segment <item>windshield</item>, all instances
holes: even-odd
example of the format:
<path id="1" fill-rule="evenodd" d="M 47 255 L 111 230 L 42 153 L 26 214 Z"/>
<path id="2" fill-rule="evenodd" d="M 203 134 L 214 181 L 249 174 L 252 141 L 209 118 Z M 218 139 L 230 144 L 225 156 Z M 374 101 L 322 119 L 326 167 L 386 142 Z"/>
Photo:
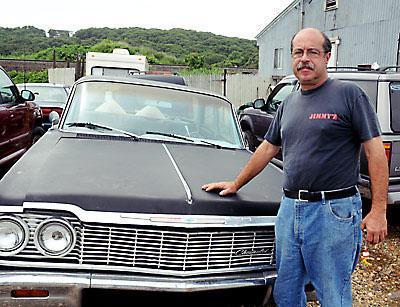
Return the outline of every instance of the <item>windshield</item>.
<path id="1" fill-rule="evenodd" d="M 85 129 L 84 125 L 70 125 L 74 123 L 90 123 L 107 126 L 139 136 L 173 141 L 188 142 L 183 138 L 171 138 L 171 135 L 185 137 L 197 142 L 205 141 L 225 147 L 242 148 L 239 131 L 233 113 L 231 105 L 220 98 L 183 91 L 148 86 L 111 82 L 86 82 L 77 85 L 70 107 L 66 115 L 62 128 L 66 130 L 78 130 Z"/>
<path id="2" fill-rule="evenodd" d="M 287 83 L 289 84 L 284 84 L 273 97 L 269 97 L 270 102 L 268 105 L 270 111 L 277 111 L 278 108 L 282 101 L 292 92 L 295 85 L 291 83 Z"/>
<path id="3" fill-rule="evenodd" d="M 41 102 L 47 102 L 65 104 L 68 96 L 66 89 L 62 87 L 58 87 L 34 86 L 27 85 L 27 86 L 22 85 L 18 85 L 19 90 L 24 90 L 24 89 L 32 91 L 35 95 L 35 100 L 40 106 Z"/>

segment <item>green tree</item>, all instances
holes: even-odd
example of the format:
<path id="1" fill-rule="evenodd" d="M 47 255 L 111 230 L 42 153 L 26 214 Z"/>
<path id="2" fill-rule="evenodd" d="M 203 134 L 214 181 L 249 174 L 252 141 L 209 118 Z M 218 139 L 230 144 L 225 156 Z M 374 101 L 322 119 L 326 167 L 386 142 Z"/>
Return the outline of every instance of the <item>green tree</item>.
<path id="1" fill-rule="evenodd" d="M 152 64 L 181 64 L 190 62 L 193 67 L 221 67 L 234 65 L 244 67 L 258 67 L 258 51 L 256 41 L 218 35 L 207 32 L 200 32 L 191 30 L 177 29 L 166 30 L 135 28 L 137 27 L 115 29 L 107 28 L 91 28 L 77 31 L 72 37 L 66 36 L 46 37 L 45 31 L 33 27 L 7 28 L 0 27 L 0 56 L 10 58 L 44 59 L 51 60 L 53 49 L 56 49 L 57 59 L 74 60 L 78 54 L 83 54 L 88 51 L 111 52 L 115 48 L 127 48 L 131 54 L 141 54 L 146 55 Z"/>
<path id="2" fill-rule="evenodd" d="M 15 83 L 44 83 L 48 82 L 48 72 L 47 70 L 31 72 L 18 72 L 14 70 L 8 72 L 11 78 L 14 82 Z"/>
<path id="3" fill-rule="evenodd" d="M 187 55 L 185 59 L 185 63 L 192 69 L 199 69 L 204 67 L 204 56 L 201 55 L 196 53 L 192 53 L 188 55 Z"/>

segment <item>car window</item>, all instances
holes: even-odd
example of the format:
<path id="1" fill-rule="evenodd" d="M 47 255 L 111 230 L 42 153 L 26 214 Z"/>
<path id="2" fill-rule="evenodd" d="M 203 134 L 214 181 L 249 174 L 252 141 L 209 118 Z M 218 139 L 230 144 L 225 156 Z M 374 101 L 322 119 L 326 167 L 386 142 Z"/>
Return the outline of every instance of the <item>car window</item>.
<path id="1" fill-rule="evenodd" d="M 378 86 L 378 82 L 376 81 L 370 80 L 366 81 L 360 80 L 344 80 L 342 81 L 352 82 L 356 83 L 360 88 L 364 90 L 365 94 L 366 93 L 370 100 L 370 102 L 376 112 L 377 106 L 377 98 Z"/>
<path id="2" fill-rule="evenodd" d="M 17 93 L 16 89 L 14 85 L 10 79 L 4 72 L 4 71 L 0 70 L 0 104 L 2 104 L 15 103 L 17 99 Z"/>
<path id="3" fill-rule="evenodd" d="M 392 82 L 390 85 L 390 96 L 391 116 L 391 126 L 393 131 L 396 132 L 400 132 L 400 82 Z"/>
<path id="4" fill-rule="evenodd" d="M 148 86 L 141 86 L 133 84 L 129 84 L 102 82 L 88 82 L 77 85 L 72 101 L 62 128 L 69 129 L 79 129 L 75 127 L 68 127 L 68 123 L 79 122 L 88 122 L 100 124 L 139 135 L 146 135 L 146 132 L 151 131 L 180 135 L 196 139 L 211 141 L 220 145 L 237 148 L 242 147 L 239 128 L 235 120 L 232 106 L 226 101 L 217 97 L 189 92 Z"/>
<path id="5" fill-rule="evenodd" d="M 288 83 L 289 84 L 285 84 L 274 94 L 273 92 L 271 95 L 268 99 L 269 104 L 268 105 L 268 111 L 276 111 L 281 103 L 293 90 L 295 86 L 294 84 Z"/>
<path id="6" fill-rule="evenodd" d="M 61 103 L 62 104 L 66 102 L 68 93 L 67 94 L 67 90 L 63 87 L 53 87 L 25 85 L 22 84 L 18 86 L 20 90 L 26 89 L 31 91 L 35 94 L 35 98 L 36 102 L 40 105 L 41 101 L 42 102 Z"/>
<path id="7" fill-rule="evenodd" d="M 127 68 L 107 67 L 93 67 L 92 70 L 92 75 L 96 75 L 113 76 L 128 77 L 140 74 L 140 70 L 137 69 Z"/>

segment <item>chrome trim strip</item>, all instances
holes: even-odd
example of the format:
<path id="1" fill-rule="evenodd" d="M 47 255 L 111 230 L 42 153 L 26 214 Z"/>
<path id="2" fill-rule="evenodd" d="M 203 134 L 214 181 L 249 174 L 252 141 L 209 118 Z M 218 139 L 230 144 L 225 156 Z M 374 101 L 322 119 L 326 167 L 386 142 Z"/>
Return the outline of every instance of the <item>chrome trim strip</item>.
<path id="1" fill-rule="evenodd" d="M 227 276 L 217 276 L 198 278 L 173 278 L 142 276 L 123 274 L 111 274 L 59 272 L 60 273 L 41 271 L 6 271 L 2 270 L 0 273 L 0 283 L 2 286 L 2 290 L 6 288 L 10 290 L 22 287 L 34 287 L 48 288 L 50 291 L 49 301 L 53 301 L 57 297 L 52 297 L 52 293 L 65 289 L 65 293 L 57 298 L 64 301 L 70 301 L 69 295 L 73 293 L 79 297 L 80 291 L 86 288 L 109 289 L 150 291 L 189 292 L 238 288 L 244 287 L 272 285 L 277 277 L 276 271 L 270 271 L 242 274 L 238 274 Z M 0 299 L 0 304 L 6 299 L 4 293 L 10 293 L 10 291 L 1 292 Z"/>
<path id="2" fill-rule="evenodd" d="M 84 222 L 110 223 L 117 224 L 144 225 L 151 225 L 177 227 L 193 228 L 210 227 L 236 227 L 259 226 L 275 226 L 276 216 L 234 216 L 182 215 L 131 213 L 116 212 L 88 211 L 83 209 L 78 206 L 70 204 L 56 203 L 24 202 L 23 207 L 14 207 L 16 212 L 20 213 L 27 209 L 54 210 L 71 212 Z M 6 211 L 10 213 L 13 211 Z"/>
<path id="3" fill-rule="evenodd" d="M 0 283 L 3 287 L 4 285 L 29 284 L 35 284 L 36 286 L 44 284 L 48 284 L 50 287 L 58 285 L 68 286 L 72 285 L 76 287 L 78 286 L 86 288 L 90 288 L 90 273 L 61 272 L 59 273 L 55 272 L 43 271 L 33 271 L 24 270 L 26 271 L 10 270 L 0 270 Z"/>
<path id="4" fill-rule="evenodd" d="M 23 207 L 21 206 L 14 206 L 0 205 L 0 213 L 22 213 L 23 211 Z"/>
<path id="5" fill-rule="evenodd" d="M 100 272 L 103 271 L 112 271 L 128 273 L 138 273 L 155 274 L 155 270 L 135 267 L 129 268 L 125 266 L 96 265 L 66 263 L 42 262 L 36 261 L 28 264 L 26 261 L 4 260 L 0 260 L 0 266 L 8 266 L 26 268 L 60 269 L 91 270 Z M 160 274 L 168 276 L 178 276 L 183 277 L 207 275 L 220 273 L 229 274 L 238 274 L 238 272 L 244 272 L 274 269 L 274 266 L 270 265 L 258 266 L 255 265 L 251 267 L 244 267 L 228 269 L 229 268 L 217 269 L 213 269 L 190 271 L 160 270 Z"/>
<path id="6" fill-rule="evenodd" d="M 387 203 L 390 205 L 394 204 L 398 205 L 400 202 L 400 192 L 389 192 L 388 195 L 388 199 Z"/>
<path id="7" fill-rule="evenodd" d="M 193 202 L 192 195 L 189 187 L 183 176 L 178 167 L 170 152 L 165 144 L 162 144 L 172 163 L 182 183 L 186 193 L 187 197 L 187 202 L 190 206 Z"/>
<path id="8" fill-rule="evenodd" d="M 268 272 L 251 273 L 240 275 L 236 274 L 228 277 L 224 276 L 216 276 L 210 277 L 186 279 L 137 276 L 121 275 L 98 274 L 96 273 L 92 274 L 91 284 L 91 288 L 116 289 L 150 291 L 189 292 L 228 289 L 246 287 L 272 285 L 277 275 L 275 271 L 266 271 Z"/>
<path id="9" fill-rule="evenodd" d="M 0 165 L 2 165 L 8 163 L 8 162 L 21 156 L 26 152 L 26 148 L 22 149 L 21 149 L 13 153 L 8 156 L 7 156 L 0 160 Z"/>

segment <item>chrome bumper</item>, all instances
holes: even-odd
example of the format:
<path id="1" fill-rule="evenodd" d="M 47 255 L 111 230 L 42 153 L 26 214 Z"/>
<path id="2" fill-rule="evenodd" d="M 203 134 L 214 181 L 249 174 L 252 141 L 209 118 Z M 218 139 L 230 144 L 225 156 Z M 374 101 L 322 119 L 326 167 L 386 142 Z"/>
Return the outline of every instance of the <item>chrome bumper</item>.
<path id="1" fill-rule="evenodd" d="M 276 272 L 272 271 L 225 276 L 219 276 L 187 279 L 177 278 L 152 277 L 116 274 L 78 273 L 73 273 L 34 271 L 0 271 L 0 306 L 67 306 L 76 307 L 81 306 L 82 294 L 83 289 L 93 288 L 94 289 L 112 289 L 125 290 L 148 291 L 191 292 L 211 290 L 217 290 L 258 286 L 268 286 L 273 284 L 276 278 Z M 16 298 L 12 296 L 12 291 L 19 289 L 33 289 L 48 290 L 50 296 L 37 298 Z"/>
<path id="2" fill-rule="evenodd" d="M 399 205 L 400 203 L 400 184 L 396 183 L 392 183 L 391 185 L 389 182 L 388 191 L 388 195 L 387 204 L 390 205 Z M 370 184 L 369 180 L 363 179 L 361 179 L 358 184 L 358 186 L 361 196 L 367 198 L 367 199 L 371 199 L 371 195 Z"/>

